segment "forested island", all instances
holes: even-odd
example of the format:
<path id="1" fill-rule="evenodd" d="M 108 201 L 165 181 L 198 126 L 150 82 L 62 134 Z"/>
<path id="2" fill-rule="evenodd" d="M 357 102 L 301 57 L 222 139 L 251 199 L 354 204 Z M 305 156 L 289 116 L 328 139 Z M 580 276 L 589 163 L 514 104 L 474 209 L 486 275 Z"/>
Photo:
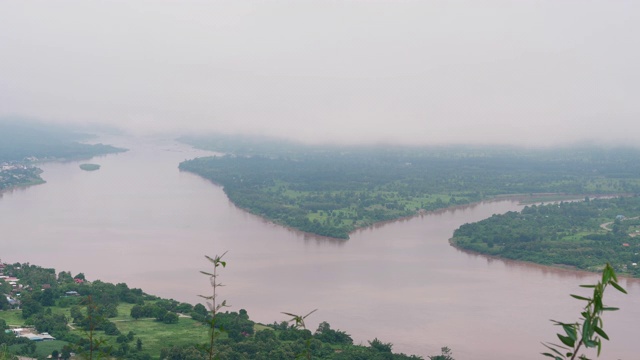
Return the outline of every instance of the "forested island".
<path id="1" fill-rule="evenodd" d="M 41 171 L 35 164 L 47 161 L 65 161 L 91 158 L 95 156 L 121 152 L 127 150 L 103 144 L 86 144 L 79 142 L 88 139 L 92 136 L 68 128 L 38 123 L 24 120 L 0 118 L 0 191 L 12 188 L 32 185 L 44 182 L 40 176 Z"/>
<path id="2" fill-rule="evenodd" d="M 44 359 L 52 354 L 63 359 L 78 358 L 74 354 L 89 358 L 192 360 L 208 359 L 207 352 L 212 313 L 202 304 L 193 305 L 151 295 L 123 283 L 113 284 L 97 280 L 89 282 L 83 273 L 73 275 L 69 272 L 22 263 L 0 264 L 0 359 L 12 359 L 17 355 Z M 284 314 L 274 314 L 275 322 L 267 325 L 255 323 L 244 309 L 216 313 L 214 325 L 218 334 L 215 343 L 216 359 L 248 359 L 281 360 L 299 358 L 327 359 L 418 360 L 422 357 L 392 353 L 392 345 L 374 338 L 365 345 L 354 345 L 351 336 L 344 331 L 333 329 L 327 322 L 322 322 L 315 331 L 307 329 Z M 438 360 L 454 360 L 446 347 L 443 354 L 429 357 Z"/>
<path id="3" fill-rule="evenodd" d="M 87 171 L 94 171 L 99 170 L 101 166 L 97 164 L 93 164 L 85 163 L 86 164 L 81 164 L 79 165 L 80 169 Z"/>
<path id="4" fill-rule="evenodd" d="M 429 147 L 369 146 L 311 146 L 266 139 L 216 136 L 183 138 L 179 140 L 204 149 L 221 152 L 226 155 L 194 159 L 181 163 L 179 169 L 197 174 L 222 186 L 229 199 L 242 208 L 280 224 L 318 235 L 346 239 L 353 230 L 378 222 L 410 216 L 422 211 L 429 211 L 508 195 L 559 194 L 579 197 L 585 194 L 640 194 L 640 150 L 632 148 L 574 147 L 547 149 L 527 149 L 512 147 L 481 147 L 463 146 Z"/>
<path id="5" fill-rule="evenodd" d="M 463 225 L 455 231 L 451 242 L 457 247 L 489 255 L 547 265 L 562 266 L 591 271 L 601 271 L 606 263 L 610 263 L 618 273 L 640 278 L 640 196 L 605 199 L 591 199 L 587 198 L 583 201 L 554 203 L 543 205 L 533 205 L 525 207 L 521 212 L 510 212 L 492 217 L 475 223 Z"/>

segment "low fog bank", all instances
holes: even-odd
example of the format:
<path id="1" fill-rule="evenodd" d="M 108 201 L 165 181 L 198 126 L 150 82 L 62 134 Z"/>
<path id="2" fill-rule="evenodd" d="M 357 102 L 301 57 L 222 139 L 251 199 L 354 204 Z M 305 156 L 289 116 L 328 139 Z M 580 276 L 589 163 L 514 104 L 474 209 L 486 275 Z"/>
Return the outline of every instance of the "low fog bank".
<path id="1" fill-rule="evenodd" d="M 613 145 L 636 145 L 640 131 L 640 77 L 637 35 L 640 31 L 640 1 L 538 1 L 482 2 L 466 0 L 452 2 L 398 1 L 322 1 L 276 0 L 267 2 L 247 1 L 156 1 L 108 2 L 24 0 L 0 2 L 0 116 L 15 115 L 39 118 L 45 121 L 112 126 L 133 134 L 192 133 L 211 132 L 276 136 L 308 143 L 369 144 L 500 144 L 546 146 L 585 141 Z"/>

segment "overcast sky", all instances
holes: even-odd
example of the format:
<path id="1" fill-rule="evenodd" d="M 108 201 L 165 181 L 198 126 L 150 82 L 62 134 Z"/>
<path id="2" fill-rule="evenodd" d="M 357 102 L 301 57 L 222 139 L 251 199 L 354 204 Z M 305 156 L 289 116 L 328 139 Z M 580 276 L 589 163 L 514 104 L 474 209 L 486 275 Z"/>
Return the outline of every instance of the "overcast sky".
<path id="1" fill-rule="evenodd" d="M 451 143 L 487 143 L 543 145 L 584 140 L 640 144 L 640 1 L 530 0 L 496 1 L 465 0 L 419 1 L 301 1 L 176 1 L 59 1 L 0 0 L 0 115 L 21 115 L 57 122 L 108 123 L 139 133 L 171 130 L 236 132 L 282 136 L 309 142 L 393 142 L 430 144 Z"/>

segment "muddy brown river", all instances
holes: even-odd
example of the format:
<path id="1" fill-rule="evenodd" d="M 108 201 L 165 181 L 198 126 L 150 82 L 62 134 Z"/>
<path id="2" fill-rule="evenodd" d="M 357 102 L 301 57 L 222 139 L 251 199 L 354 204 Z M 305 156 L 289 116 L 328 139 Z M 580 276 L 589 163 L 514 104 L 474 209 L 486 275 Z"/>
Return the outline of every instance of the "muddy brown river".
<path id="1" fill-rule="evenodd" d="M 222 271 L 222 297 L 232 305 L 232 310 L 247 309 L 252 319 L 266 324 L 287 319 L 281 311 L 300 313 L 320 309 L 306 320 L 312 331 L 322 320 L 352 335 L 357 344 L 375 338 L 394 343 L 393 350 L 425 356 L 436 354 L 442 346 L 452 347 L 455 359 L 486 360 L 541 359 L 542 341 L 555 341 L 555 329 L 548 320 L 575 321 L 582 303 L 569 297 L 569 293 L 582 293 L 579 284 L 596 282 L 596 275 L 495 259 L 463 252 L 450 246 L 448 240 L 457 226 L 523 207 L 515 201 L 489 202 L 433 213 L 359 230 L 347 242 L 320 238 L 283 228 L 234 207 L 219 187 L 192 174 L 178 172 L 179 161 L 209 154 L 166 139 L 104 138 L 103 142 L 129 148 L 129 152 L 92 159 L 103 167 L 91 173 L 79 169 L 80 162 L 42 164 L 46 184 L 4 193 L 0 199 L 0 259 L 7 262 L 26 262 L 84 274 L 91 280 L 122 282 L 160 296 L 196 303 L 198 294 L 208 293 L 208 279 L 197 271 L 208 269 L 204 256 L 227 252 L 228 267 Z M 622 280 L 630 295 L 607 294 L 606 303 L 622 308 L 620 312 L 606 314 L 604 328 L 613 340 L 604 344 L 602 359 L 640 359 L 637 342 L 640 313 L 640 281 Z"/>

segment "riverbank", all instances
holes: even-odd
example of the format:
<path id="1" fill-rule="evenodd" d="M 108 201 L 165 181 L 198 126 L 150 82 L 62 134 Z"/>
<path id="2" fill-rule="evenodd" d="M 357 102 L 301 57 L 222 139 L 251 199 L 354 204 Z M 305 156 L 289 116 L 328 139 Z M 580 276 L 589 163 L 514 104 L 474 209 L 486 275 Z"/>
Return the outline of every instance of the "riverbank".
<path id="1" fill-rule="evenodd" d="M 458 226 L 523 208 L 513 201 L 495 201 L 431 213 L 352 234 L 350 241 L 321 238 L 287 229 L 239 209 L 229 201 L 222 189 L 197 175 L 176 171 L 176 164 L 186 158 L 206 155 L 186 146 L 164 152 L 167 142 L 108 140 L 132 151 L 99 160 L 105 172 L 93 175 L 79 172 L 78 163 L 50 163 L 43 167 L 47 185 L 5 196 L 0 202 L 0 226 L 3 230 L 2 260 L 19 260 L 76 273 L 90 269 L 92 278 L 114 283 L 123 282 L 160 296 L 194 304 L 203 300 L 196 296 L 207 290 L 209 281 L 198 273 L 209 265 L 203 254 L 213 255 L 228 250 L 228 264 L 221 279 L 226 285 L 220 295 L 234 306 L 229 310 L 248 309 L 253 319 L 261 323 L 288 320 L 280 312 L 305 313 L 320 308 L 304 322 L 314 331 L 322 320 L 353 335 L 355 344 L 376 338 L 394 344 L 393 350 L 424 356 L 436 353 L 443 345 L 452 348 L 456 359 L 493 360 L 538 360 L 542 341 L 552 341 L 555 333 L 547 319 L 569 320 L 562 314 L 575 313 L 576 303 L 567 295 L 580 284 L 590 283 L 588 276 L 529 264 L 514 263 L 463 254 L 446 242 Z M 629 287 L 630 295 L 610 302 L 623 309 L 606 321 L 613 339 L 601 357 L 615 359 L 633 359 L 637 351 L 634 319 L 640 318 L 640 308 L 635 303 L 640 293 L 640 285 L 635 282 Z M 501 339 L 501 347 L 496 351 L 495 339 Z"/>
<path id="2" fill-rule="evenodd" d="M 579 202 L 563 202 L 546 205 L 535 205 L 518 212 L 514 212 L 493 216 L 475 223 L 465 224 L 455 230 L 448 242 L 454 247 L 480 254 L 519 261 L 525 261 L 547 266 L 570 268 L 583 271 L 600 272 L 606 263 L 610 263 L 619 274 L 631 277 L 640 277 L 640 270 L 637 265 L 640 261 L 640 241 L 635 235 L 639 232 L 638 209 L 640 197 L 618 197 L 616 198 L 602 198 Z M 605 226 L 607 219 L 616 219 L 610 223 L 615 224 L 611 230 Z"/>
<path id="3" fill-rule="evenodd" d="M 379 221 L 369 225 L 359 227 L 349 232 L 349 236 L 366 230 L 375 229 L 391 224 L 402 222 L 432 214 L 439 214 L 477 206 L 488 203 L 504 201 L 518 201 L 518 203 L 523 205 L 550 202 L 583 200 L 587 195 L 593 198 L 608 197 L 617 195 L 590 195 L 586 194 L 570 195 L 547 193 L 542 193 L 538 194 L 523 194 L 501 195 L 484 200 L 457 205 L 453 206 L 449 206 L 433 210 L 428 210 L 422 209 L 411 215 L 405 216 L 390 220 Z M 295 233 L 298 233 L 317 238 L 336 241 L 348 241 L 348 239 L 328 237 L 319 235 L 294 228 L 285 224 L 278 223 L 261 215 L 253 213 L 248 209 L 242 208 L 229 199 L 230 202 L 239 209 L 257 217 L 268 223 L 283 227 Z M 210 180 L 210 182 L 217 186 L 223 187 L 223 186 Z M 616 196 L 627 196 L 631 194 L 620 194 Z"/>
<path id="4" fill-rule="evenodd" d="M 23 190 L 33 186 L 44 184 L 46 183 L 46 181 L 42 179 L 36 181 L 32 181 L 25 183 L 17 185 L 2 189 L 0 189 L 0 196 L 1 198 L 4 193 L 8 193 L 19 190 Z"/>
<path id="5" fill-rule="evenodd" d="M 254 322 L 244 308 L 235 311 L 209 310 L 201 304 L 181 303 L 172 299 L 163 299 L 121 282 L 116 285 L 99 281 L 89 281 L 79 274 L 74 277 L 68 272 L 59 272 L 26 263 L 0 263 L 0 275 L 11 277 L 20 288 L 11 292 L 11 297 L 17 299 L 13 304 L 6 304 L 0 312 L 0 333 L 13 332 L 16 336 L 6 336 L 0 340 L 0 346 L 15 354 L 45 358 L 53 352 L 59 353 L 80 352 L 81 357 L 89 352 L 98 356 L 133 359 L 165 359 L 169 357 L 188 359 L 206 359 L 207 347 L 203 348 L 201 344 L 208 344 L 211 326 L 216 328 L 216 356 L 224 358 L 247 358 L 248 347 L 252 358 L 288 358 L 298 357 L 306 352 L 315 359 L 335 359 L 336 349 L 340 350 L 341 358 L 353 358 L 357 356 L 382 360 L 379 347 L 383 345 L 391 357 L 391 345 L 372 338 L 369 346 L 354 344 L 352 337 L 344 331 L 332 329 L 328 322 L 322 322 L 315 332 L 300 321 L 293 322 L 297 316 L 285 313 L 287 320 L 281 316 L 267 325 Z M 413 360 L 418 358 L 395 352 L 392 359 Z M 83 345 L 94 336 L 100 340 L 89 349 Z M 227 302 L 216 298 L 214 304 Z M 36 341 L 43 338 L 53 341 Z"/>

